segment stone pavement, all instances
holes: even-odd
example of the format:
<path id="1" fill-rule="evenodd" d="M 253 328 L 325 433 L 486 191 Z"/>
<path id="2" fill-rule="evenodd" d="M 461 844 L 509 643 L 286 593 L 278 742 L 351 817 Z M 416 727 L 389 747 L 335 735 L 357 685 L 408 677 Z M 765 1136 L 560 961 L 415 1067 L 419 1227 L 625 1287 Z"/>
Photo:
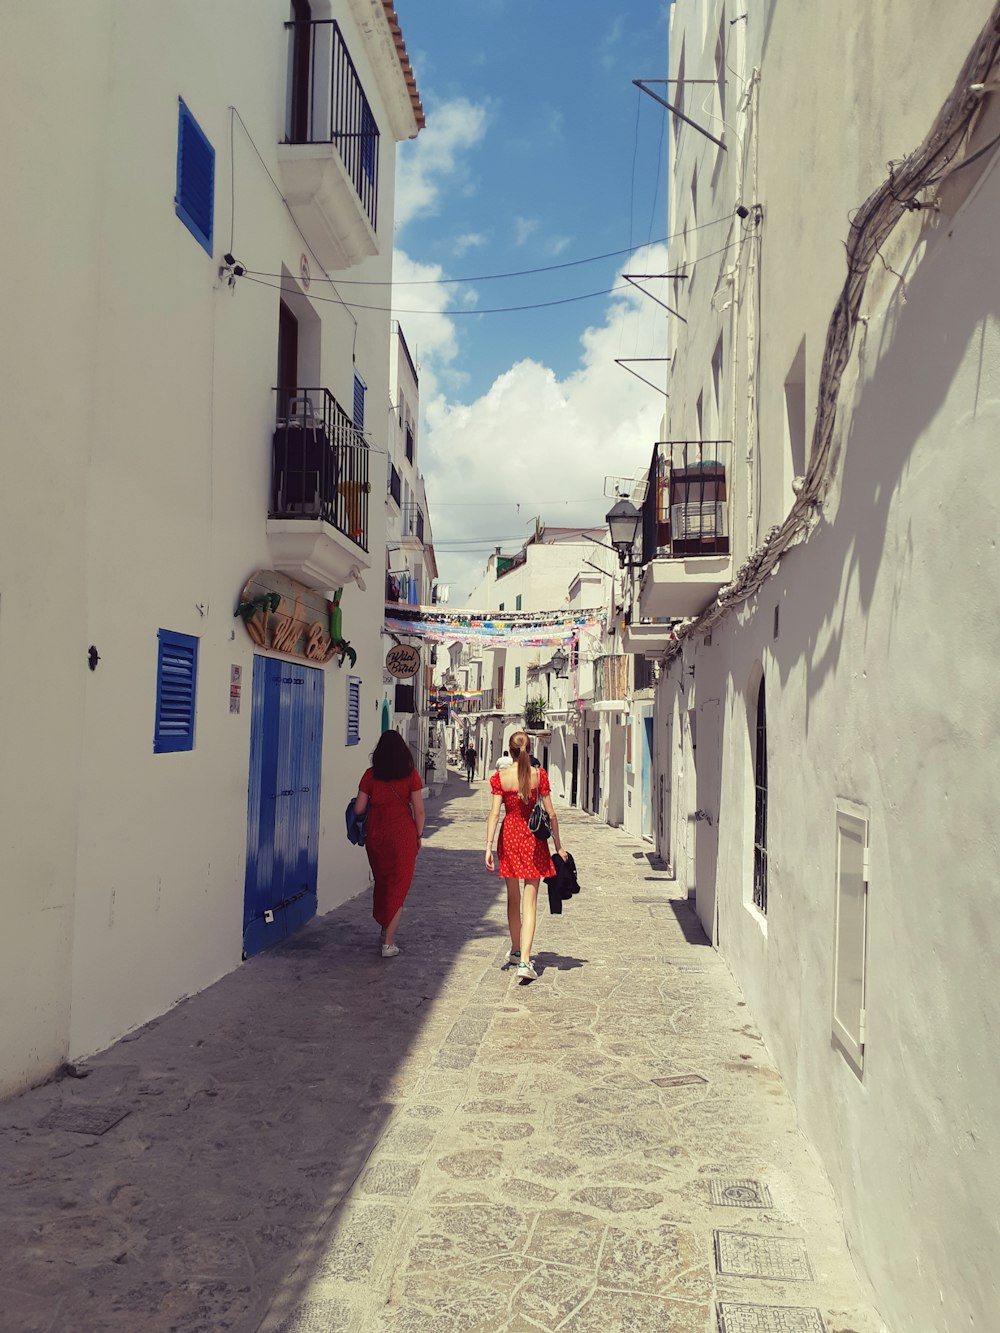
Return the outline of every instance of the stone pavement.
<path id="1" fill-rule="evenodd" d="M 76 1072 L 0 1105 L 0 1328 L 5 1333 L 300 1333 L 545 1330 L 699 1333 L 885 1333 L 854 1275 L 830 1189 L 797 1129 L 790 1102 L 729 972 L 644 846 L 576 811 L 562 813 L 564 842 L 576 855 L 583 892 L 554 917 L 542 899 L 536 945 L 539 980 L 520 984 L 500 966 L 506 944 L 503 890 L 482 868 L 487 792 L 452 773 L 441 799 L 429 803 L 428 836 L 400 930 L 401 956 L 382 961 L 367 896 L 355 899 L 95 1058 Z"/>

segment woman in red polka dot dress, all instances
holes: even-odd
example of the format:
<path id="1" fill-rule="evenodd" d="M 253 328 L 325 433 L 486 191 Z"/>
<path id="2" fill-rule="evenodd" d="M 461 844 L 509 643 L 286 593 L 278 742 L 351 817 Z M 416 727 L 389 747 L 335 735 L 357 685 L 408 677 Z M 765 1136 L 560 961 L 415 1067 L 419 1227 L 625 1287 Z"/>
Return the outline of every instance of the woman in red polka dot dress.
<path id="1" fill-rule="evenodd" d="M 555 874 L 547 842 L 535 837 L 527 825 L 531 812 L 539 799 L 550 818 L 556 852 L 565 858 L 566 854 L 560 843 L 558 823 L 551 799 L 549 780 L 544 769 L 532 767 L 530 755 L 530 739 L 524 731 L 511 734 L 508 751 L 514 763 L 491 777 L 492 803 L 488 819 L 485 866 L 492 873 L 495 869 L 493 841 L 502 808 L 505 814 L 498 845 L 499 874 L 506 879 L 508 923 L 512 942 L 504 963 L 516 965 L 518 980 L 534 980 L 538 975 L 530 961 L 536 922 L 537 898 L 540 879 Z M 520 888 L 521 880 L 524 884 L 523 903 Z"/>

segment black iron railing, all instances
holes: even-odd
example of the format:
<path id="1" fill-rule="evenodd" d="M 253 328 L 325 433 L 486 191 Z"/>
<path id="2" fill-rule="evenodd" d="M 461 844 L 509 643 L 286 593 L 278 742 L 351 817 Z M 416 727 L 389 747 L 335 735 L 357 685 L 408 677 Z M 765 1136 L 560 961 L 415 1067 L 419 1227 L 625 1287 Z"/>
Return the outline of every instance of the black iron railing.
<path id="1" fill-rule="evenodd" d="M 277 390 L 277 413 L 272 454 L 271 518 L 322 519 L 354 541 L 362 550 L 368 550 L 369 448 L 364 438 L 327 388 L 298 387 Z"/>
<path id="2" fill-rule="evenodd" d="M 291 21 L 285 24 L 290 36 L 290 89 L 287 134 L 287 143 L 332 143 L 337 149 L 347 173 L 361 201 L 373 229 L 377 231 L 379 131 L 363 87 L 347 49 L 339 24 L 333 19 Z"/>
<path id="3" fill-rule="evenodd" d="M 644 565 L 655 558 L 726 554 L 730 552 L 728 510 L 728 456 L 731 442 L 726 440 L 694 441 L 660 441 L 654 446 L 645 498 L 642 508 L 642 550 L 640 563 Z"/>

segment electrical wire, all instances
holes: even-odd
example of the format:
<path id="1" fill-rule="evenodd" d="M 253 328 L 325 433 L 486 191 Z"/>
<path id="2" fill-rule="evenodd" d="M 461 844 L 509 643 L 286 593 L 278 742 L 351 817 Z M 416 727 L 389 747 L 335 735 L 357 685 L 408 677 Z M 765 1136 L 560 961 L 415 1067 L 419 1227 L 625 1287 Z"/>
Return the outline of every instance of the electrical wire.
<path id="1" fill-rule="evenodd" d="M 633 290 L 633 285 L 626 282 L 591 292 L 547 301 L 526 303 L 518 305 L 488 308 L 470 307 L 443 310 L 423 309 L 407 309 L 350 302 L 339 296 L 336 301 L 320 296 L 310 296 L 309 300 L 342 304 L 349 310 L 363 310 L 394 314 L 419 315 L 440 315 L 451 317 L 520 312 L 555 307 Z M 724 246 L 683 264 L 683 268 L 690 269 L 706 260 L 724 253 L 741 241 L 733 239 Z M 284 288 L 255 275 L 254 271 L 249 270 L 242 275 L 242 279 L 281 292 Z"/>
<path id="2" fill-rule="evenodd" d="M 481 282 L 536 275 L 568 269 L 636 253 L 646 248 L 656 245 L 667 244 L 684 233 L 679 232 L 656 239 L 638 247 L 632 246 L 578 259 L 520 270 L 455 277 L 446 277 L 426 279 L 350 279 L 338 277 L 335 282 L 340 286 L 395 287 L 435 286 Z M 729 215 L 704 222 L 688 229 L 689 233 L 732 221 Z M 279 273 L 248 269 L 248 273 L 260 277 L 282 277 Z M 326 281 L 335 281 L 327 276 Z"/>

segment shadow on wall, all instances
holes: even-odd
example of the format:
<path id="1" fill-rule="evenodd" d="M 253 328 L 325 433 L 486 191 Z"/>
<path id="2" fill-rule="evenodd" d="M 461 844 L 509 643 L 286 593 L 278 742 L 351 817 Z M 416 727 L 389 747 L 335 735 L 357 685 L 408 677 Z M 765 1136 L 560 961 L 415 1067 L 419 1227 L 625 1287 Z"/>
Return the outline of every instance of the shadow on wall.
<path id="1" fill-rule="evenodd" d="M 893 651 L 898 608 L 928 535 L 893 529 L 893 505 L 907 481 L 914 447 L 929 434 L 965 363 L 981 358 L 986 329 L 1000 303 L 1000 295 L 986 235 L 969 237 L 965 226 L 957 239 L 932 239 L 930 252 L 905 280 L 905 300 L 898 289 L 881 324 L 878 344 L 863 340 L 859 349 L 865 378 L 859 385 L 853 402 L 840 407 L 851 421 L 837 462 L 839 489 L 833 521 L 823 520 L 807 546 L 813 553 L 807 582 L 790 576 L 782 608 L 782 616 L 809 627 L 804 644 L 800 635 L 787 635 L 773 645 L 772 654 L 784 684 L 795 665 L 805 657 L 808 676 L 804 730 L 809 736 L 809 706 L 841 661 L 848 613 L 869 617 L 884 560 L 891 555 L 894 582 L 893 607 L 887 639 L 875 647 L 880 656 Z M 934 498 L 954 500 L 959 477 L 949 475 L 943 440 L 936 472 L 914 474 L 915 502 L 933 508 Z M 971 421 L 980 407 L 978 382 L 967 404 Z M 969 541 L 969 531 L 954 534 L 957 541 Z M 856 587 L 857 604 L 847 590 Z"/>

